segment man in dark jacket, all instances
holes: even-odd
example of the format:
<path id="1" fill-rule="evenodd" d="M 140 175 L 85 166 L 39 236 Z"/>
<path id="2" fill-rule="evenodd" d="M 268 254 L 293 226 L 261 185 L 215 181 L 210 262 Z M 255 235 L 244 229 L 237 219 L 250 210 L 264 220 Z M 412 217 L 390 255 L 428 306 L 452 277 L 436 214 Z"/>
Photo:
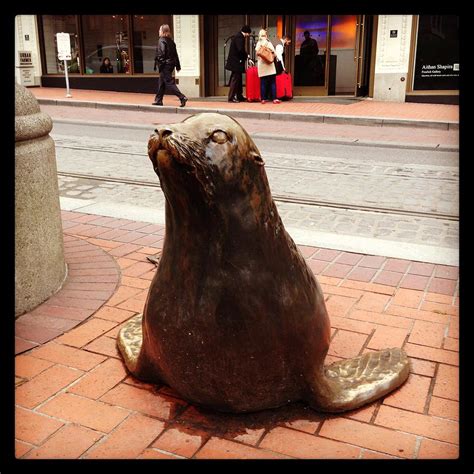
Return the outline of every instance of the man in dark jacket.
<path id="1" fill-rule="evenodd" d="M 158 91 L 155 97 L 155 101 L 151 104 L 154 105 L 163 106 L 163 98 L 165 91 L 178 97 L 181 103 L 180 107 L 184 107 L 188 99 L 181 92 L 176 85 L 172 75 L 174 68 L 179 72 L 181 68 L 175 44 L 171 37 L 170 27 L 167 25 L 161 25 L 159 32 L 159 38 L 155 60 L 155 71 L 157 66 L 160 73 L 158 87 Z"/>
<path id="2" fill-rule="evenodd" d="M 228 56 L 225 68 L 228 70 L 232 71 L 230 79 L 228 101 L 231 102 L 237 102 L 244 101 L 247 99 L 243 95 L 242 75 L 245 71 L 245 60 L 249 57 L 245 49 L 245 37 L 249 37 L 251 30 L 248 25 L 244 25 L 239 32 L 232 37 Z"/>

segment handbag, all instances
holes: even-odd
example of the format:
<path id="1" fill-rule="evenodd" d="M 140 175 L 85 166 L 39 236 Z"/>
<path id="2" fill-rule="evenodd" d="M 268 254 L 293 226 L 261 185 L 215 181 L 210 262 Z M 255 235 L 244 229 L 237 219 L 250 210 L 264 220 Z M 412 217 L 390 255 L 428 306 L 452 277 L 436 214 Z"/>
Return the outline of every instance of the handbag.
<path id="1" fill-rule="evenodd" d="M 274 61 L 275 55 L 273 51 L 271 49 L 264 45 L 262 45 L 257 51 L 256 55 L 263 59 L 266 63 L 270 64 Z"/>
<path id="2" fill-rule="evenodd" d="M 274 62 L 276 71 L 276 75 L 280 75 L 283 71 L 283 67 L 281 62 L 276 56 Z"/>

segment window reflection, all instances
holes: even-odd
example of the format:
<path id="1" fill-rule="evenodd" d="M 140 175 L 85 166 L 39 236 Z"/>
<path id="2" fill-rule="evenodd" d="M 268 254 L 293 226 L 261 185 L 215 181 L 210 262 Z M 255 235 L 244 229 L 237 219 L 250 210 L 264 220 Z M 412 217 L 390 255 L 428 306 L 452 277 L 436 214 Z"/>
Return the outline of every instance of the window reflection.
<path id="1" fill-rule="evenodd" d="M 168 24 L 172 30 L 173 26 L 172 15 L 133 15 L 132 19 L 133 25 L 133 46 L 134 68 L 134 73 L 157 73 L 154 69 L 154 59 L 159 36 L 158 34 L 159 28 L 162 24 Z"/>
<path id="2" fill-rule="evenodd" d="M 112 73 L 125 74 L 130 74 L 129 43 L 129 38 L 127 22 L 127 15 L 84 15 L 82 18 L 83 23 L 85 63 L 85 74 L 99 74 L 104 58 L 109 57 L 113 69 Z"/>
<path id="3" fill-rule="evenodd" d="M 297 86 L 324 86 L 325 82 L 325 58 L 327 39 L 327 23 L 328 19 L 327 15 L 306 15 L 304 16 L 296 16 L 295 45 L 295 71 L 294 84 Z"/>

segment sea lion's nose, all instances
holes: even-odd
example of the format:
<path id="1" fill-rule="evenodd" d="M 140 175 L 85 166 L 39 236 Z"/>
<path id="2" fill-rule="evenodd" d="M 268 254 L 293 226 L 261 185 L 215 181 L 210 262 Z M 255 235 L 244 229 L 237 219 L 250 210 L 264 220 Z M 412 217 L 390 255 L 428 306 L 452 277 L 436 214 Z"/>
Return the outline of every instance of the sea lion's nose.
<path id="1" fill-rule="evenodd" d="M 155 129 L 155 132 L 158 136 L 161 143 L 162 141 L 173 133 L 173 130 L 170 128 L 165 126 L 158 129 Z"/>

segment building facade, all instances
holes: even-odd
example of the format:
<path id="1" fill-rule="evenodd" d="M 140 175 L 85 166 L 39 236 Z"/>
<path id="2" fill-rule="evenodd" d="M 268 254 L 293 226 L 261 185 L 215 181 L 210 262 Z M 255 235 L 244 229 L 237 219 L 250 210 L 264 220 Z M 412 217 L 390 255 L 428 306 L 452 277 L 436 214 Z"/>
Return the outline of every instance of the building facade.
<path id="1" fill-rule="evenodd" d="M 159 25 L 170 24 L 182 67 L 175 77 L 182 92 L 191 98 L 227 96 L 230 73 L 224 67 L 232 36 L 246 23 L 253 31 L 247 41 L 247 51 L 255 60 L 255 46 L 260 28 L 266 28 L 271 41 L 276 45 L 283 34 L 293 39 L 285 49 L 284 58 L 286 68 L 293 76 L 294 96 L 361 96 L 394 102 L 414 101 L 448 103 L 457 103 L 459 95 L 459 58 L 458 17 L 454 15 L 124 15 L 112 14 L 108 15 L 20 15 L 16 17 L 16 80 L 26 86 L 64 87 L 64 61 L 58 59 L 56 33 L 70 33 L 71 57 L 66 63 L 71 88 L 156 93 L 158 73 L 153 66 Z M 107 72 L 101 67 L 107 57 L 112 67 Z"/>

